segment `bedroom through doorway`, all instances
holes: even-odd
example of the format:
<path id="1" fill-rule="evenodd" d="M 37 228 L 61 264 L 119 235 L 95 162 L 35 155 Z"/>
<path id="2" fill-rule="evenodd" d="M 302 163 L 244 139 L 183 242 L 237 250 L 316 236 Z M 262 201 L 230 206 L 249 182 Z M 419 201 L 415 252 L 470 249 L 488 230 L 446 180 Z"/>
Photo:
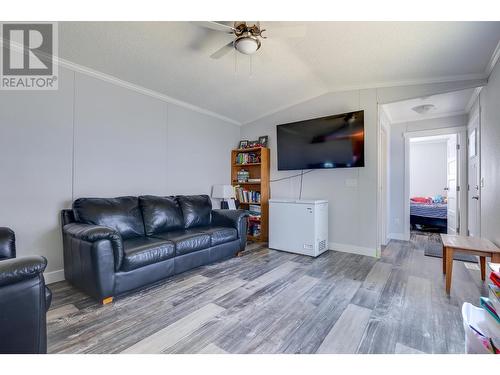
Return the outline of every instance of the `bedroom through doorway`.
<path id="1" fill-rule="evenodd" d="M 457 214 L 458 210 L 457 197 L 457 178 L 458 174 L 457 167 L 457 134 L 452 134 L 409 138 L 409 180 L 410 202 L 410 226 L 412 231 L 417 231 L 437 233 L 458 233 Z"/>

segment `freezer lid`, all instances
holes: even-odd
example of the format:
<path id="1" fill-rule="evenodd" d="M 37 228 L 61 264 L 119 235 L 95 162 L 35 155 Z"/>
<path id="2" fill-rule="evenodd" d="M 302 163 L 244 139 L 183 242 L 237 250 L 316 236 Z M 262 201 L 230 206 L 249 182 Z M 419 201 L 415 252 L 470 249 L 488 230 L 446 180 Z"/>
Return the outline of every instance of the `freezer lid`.
<path id="1" fill-rule="evenodd" d="M 269 199 L 269 204 L 274 203 L 278 204 L 282 203 L 293 204 L 305 204 L 312 205 L 325 204 L 329 202 L 326 200 L 305 200 L 285 199 Z"/>

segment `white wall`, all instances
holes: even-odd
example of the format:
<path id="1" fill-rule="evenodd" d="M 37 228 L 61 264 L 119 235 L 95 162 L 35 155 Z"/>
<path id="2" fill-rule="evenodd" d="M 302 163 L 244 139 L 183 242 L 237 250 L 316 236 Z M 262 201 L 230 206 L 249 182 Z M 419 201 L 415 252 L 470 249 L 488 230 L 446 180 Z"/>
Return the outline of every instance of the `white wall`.
<path id="1" fill-rule="evenodd" d="M 481 236 L 490 239 L 500 246 L 500 140 L 500 65 L 498 62 L 489 78 L 488 83 L 482 90 L 480 94 L 481 118 L 481 134 L 480 138 L 481 146 L 481 176 L 484 182 L 481 191 Z"/>
<path id="2" fill-rule="evenodd" d="M 445 139 L 440 141 L 422 142 L 410 142 L 410 197 L 423 196 L 432 197 L 436 195 L 445 195 L 444 189 L 447 185 L 447 144 Z"/>
<path id="3" fill-rule="evenodd" d="M 467 122 L 467 115 L 456 116 L 394 124 L 391 125 L 390 168 L 390 207 L 389 230 L 391 237 L 396 238 L 404 238 L 405 193 L 404 192 L 405 146 L 404 133 L 413 131 L 437 129 L 461 126 L 466 126 Z"/>
<path id="4" fill-rule="evenodd" d="M 70 207 L 73 199 L 84 196 L 111 196 L 149 194 L 174 194 L 209 193 L 213 184 L 227 183 L 230 179 L 230 151 L 238 142 L 240 135 L 239 126 L 83 74 L 60 67 L 59 89 L 55 91 L 33 92 L 0 91 L 0 171 L 2 178 L 0 189 L 0 226 L 10 226 L 16 233 L 19 255 L 40 254 L 48 259 L 46 277 L 50 282 L 62 277 L 63 260 L 59 218 L 59 210 Z"/>

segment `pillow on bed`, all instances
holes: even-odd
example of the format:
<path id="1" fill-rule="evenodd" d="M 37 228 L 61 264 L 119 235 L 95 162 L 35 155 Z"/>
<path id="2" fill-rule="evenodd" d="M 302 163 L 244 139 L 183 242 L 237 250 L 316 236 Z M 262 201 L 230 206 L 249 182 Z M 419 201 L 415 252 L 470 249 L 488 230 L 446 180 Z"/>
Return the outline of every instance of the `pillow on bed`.
<path id="1" fill-rule="evenodd" d="M 444 203 L 444 197 L 441 195 L 437 195 L 432 198 L 432 203 Z"/>
<path id="2" fill-rule="evenodd" d="M 417 203 L 432 203 L 432 198 L 424 197 L 412 197 L 411 200 L 412 202 Z"/>

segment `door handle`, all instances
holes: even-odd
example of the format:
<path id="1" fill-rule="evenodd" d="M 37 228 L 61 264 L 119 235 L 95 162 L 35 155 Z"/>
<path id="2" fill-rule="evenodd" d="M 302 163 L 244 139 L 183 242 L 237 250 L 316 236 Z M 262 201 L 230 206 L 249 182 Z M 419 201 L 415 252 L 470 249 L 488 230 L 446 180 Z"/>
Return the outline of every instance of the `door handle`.
<path id="1" fill-rule="evenodd" d="M 479 200 L 479 196 L 472 196 L 472 199 Z"/>
<path id="2" fill-rule="evenodd" d="M 445 187 L 444 190 L 447 191 L 450 189 L 447 187 Z"/>

